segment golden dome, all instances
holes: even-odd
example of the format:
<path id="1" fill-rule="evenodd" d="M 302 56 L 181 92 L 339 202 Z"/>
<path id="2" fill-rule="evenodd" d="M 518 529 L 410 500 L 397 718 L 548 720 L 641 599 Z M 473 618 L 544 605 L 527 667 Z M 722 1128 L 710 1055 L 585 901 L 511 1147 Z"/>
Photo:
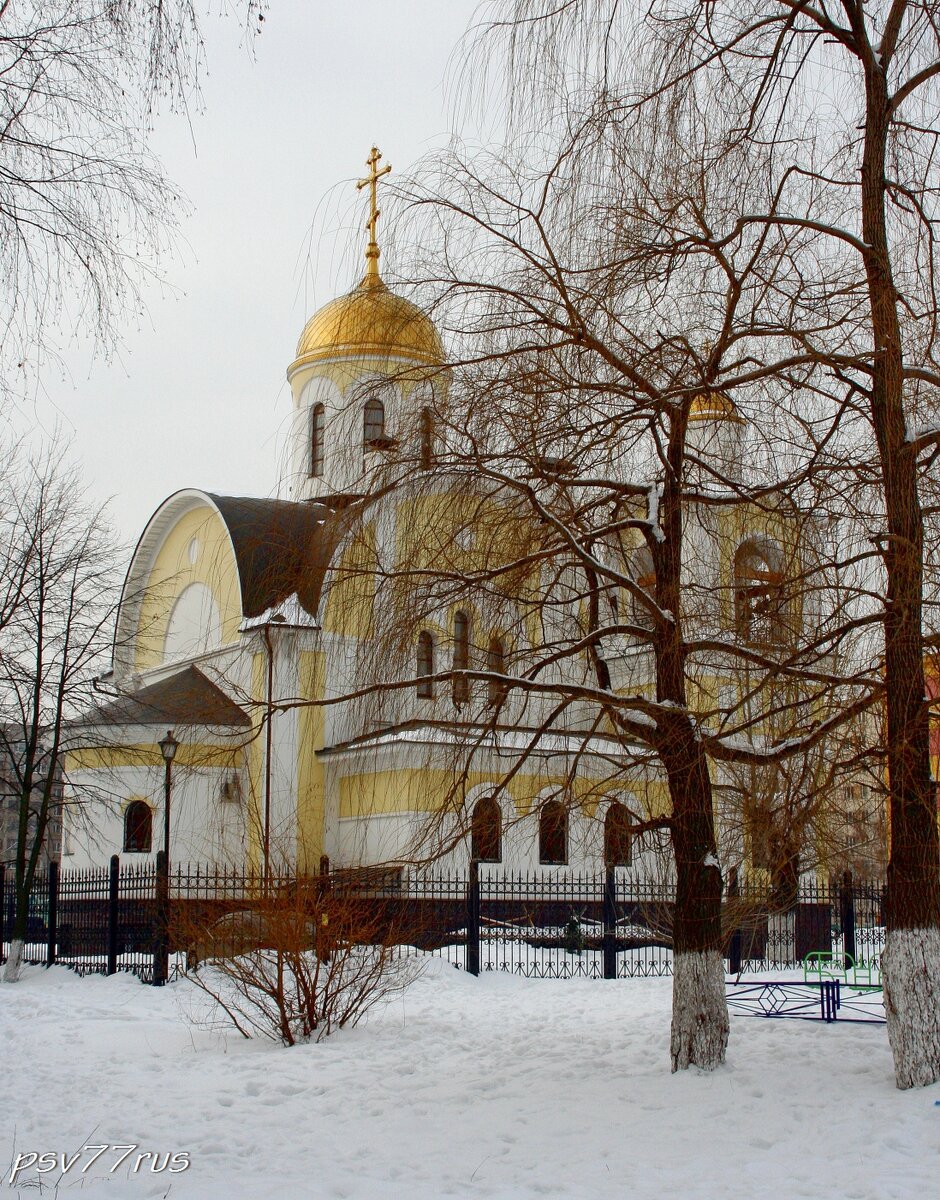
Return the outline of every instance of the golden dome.
<path id="1" fill-rule="evenodd" d="M 443 345 L 432 321 L 416 305 L 390 291 L 380 276 L 374 259 L 369 259 L 366 275 L 354 290 L 329 302 L 309 319 L 299 339 L 296 358 L 292 368 L 330 358 L 401 357 L 424 364 L 439 365 L 444 361 Z"/>
<path id="2" fill-rule="evenodd" d="M 727 421 L 735 423 L 744 423 L 744 419 L 740 415 L 730 397 L 725 393 L 716 391 L 711 393 L 700 393 L 693 398 L 689 410 L 689 423 L 697 423 L 709 421 Z"/>

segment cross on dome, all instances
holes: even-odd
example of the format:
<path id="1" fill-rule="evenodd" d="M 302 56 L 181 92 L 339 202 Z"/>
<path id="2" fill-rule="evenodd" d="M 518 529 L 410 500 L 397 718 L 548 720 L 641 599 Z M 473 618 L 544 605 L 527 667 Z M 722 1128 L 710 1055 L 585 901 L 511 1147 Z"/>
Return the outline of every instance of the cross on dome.
<path id="1" fill-rule="evenodd" d="M 380 250 L 377 241 L 376 230 L 378 218 L 381 214 L 377 204 L 377 182 L 392 170 L 391 164 L 386 164 L 380 171 L 377 164 L 383 155 L 374 144 L 366 164 L 370 169 L 369 176 L 357 182 L 357 190 L 370 186 L 370 215 L 365 227 L 371 236 L 365 252 L 367 260 L 367 275 L 377 275 Z"/>
<path id="2" fill-rule="evenodd" d="M 392 169 L 390 164 L 380 167 L 382 152 L 374 145 L 367 160 L 368 175 L 356 183 L 357 189 L 370 188 L 369 218 L 365 225 L 369 240 L 366 250 L 367 267 L 364 276 L 352 291 L 327 303 L 308 320 L 298 342 L 295 360 L 289 369 L 289 378 L 296 379 L 298 388 L 303 386 L 299 372 L 318 363 L 336 359 L 360 360 L 374 370 L 378 362 L 400 360 L 436 367 L 444 363 L 444 351 L 439 335 L 430 318 L 413 303 L 389 290 L 379 273 L 378 264 L 380 253 L 376 232 L 379 215 L 377 184 Z"/>

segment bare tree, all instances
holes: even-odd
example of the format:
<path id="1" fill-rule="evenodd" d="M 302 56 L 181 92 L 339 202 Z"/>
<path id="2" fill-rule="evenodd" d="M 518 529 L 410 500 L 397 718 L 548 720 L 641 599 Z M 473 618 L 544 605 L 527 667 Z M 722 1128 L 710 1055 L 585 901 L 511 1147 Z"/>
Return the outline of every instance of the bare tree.
<path id="1" fill-rule="evenodd" d="M 702 162 L 675 154 L 675 136 L 643 154 L 617 124 L 589 112 L 544 166 L 498 159 L 472 164 L 456 156 L 436 165 L 434 182 L 403 193 L 414 214 L 427 216 L 419 267 L 453 348 L 446 386 L 390 438 L 370 495 L 379 501 L 392 492 L 408 517 L 395 533 L 364 504 L 362 542 L 374 549 L 377 595 L 378 656 L 368 669 L 376 723 L 401 720 L 403 690 L 456 706 L 447 718 L 460 735 L 453 812 L 468 778 L 496 756 L 502 788 L 554 744 L 566 764 L 558 799 L 597 799 L 617 783 L 652 797 L 630 828 L 635 837 L 667 830 L 675 863 L 673 1069 L 723 1062 L 728 1029 L 722 964 L 721 885 L 713 775 L 748 763 L 763 770 L 813 753 L 833 726 L 875 702 L 879 683 L 869 675 L 844 688 L 831 664 L 848 618 L 825 569 L 829 537 L 806 505 L 815 486 L 816 448 L 802 446 L 803 425 L 788 399 L 812 372 L 757 371 L 738 328 L 753 332 L 748 296 L 788 251 L 759 239 L 717 249 L 701 231 L 711 215 Z M 664 206 L 647 181 L 668 170 L 683 203 Z M 604 173 L 580 174 L 589 156 L 604 158 Z M 674 237 L 680 219 L 698 232 L 691 240 Z M 745 420 L 752 464 L 742 461 Z M 727 546 L 744 556 L 730 563 Z"/>
<path id="2" fill-rule="evenodd" d="M 147 145 L 148 118 L 157 102 L 180 104 L 194 101 L 204 52 L 195 0 L 120 0 L 104 4 L 91 0 L 1 0 L 0 5 L 0 267 L 4 280 L 0 319 L 4 387 L 15 392 L 25 369 L 54 349 L 63 327 L 74 326 L 105 346 L 115 339 L 114 316 L 137 300 L 139 283 L 153 271 L 180 208 L 180 198 Z M 242 0 L 247 21 L 260 17 L 261 0 Z"/>
<path id="3" fill-rule="evenodd" d="M 554 7 L 523 0 L 494 29 L 507 37 L 513 81 L 525 92 L 516 116 L 549 97 L 556 114 L 576 90 L 599 89 L 611 120 L 640 118 L 646 129 L 701 127 L 705 133 L 710 179 L 719 187 L 722 164 L 736 162 L 742 170 L 735 206 L 706 235 L 718 247 L 750 227 L 789 242 L 788 269 L 768 277 L 758 313 L 765 332 L 784 335 L 788 351 L 776 364 L 816 363 L 819 394 L 827 394 L 831 410 L 855 410 L 862 427 L 849 442 L 859 472 L 856 485 L 868 494 L 867 532 L 878 546 L 883 636 L 882 662 L 886 686 L 886 759 L 891 829 L 885 970 L 888 1027 L 899 1087 L 924 1085 L 940 1077 L 940 858 L 935 788 L 930 771 L 924 652 L 925 575 L 934 541 L 925 525 L 936 505 L 923 503 L 937 446 L 937 305 L 934 256 L 937 212 L 936 121 L 940 59 L 935 5 L 925 2 L 807 4 L 656 4 L 640 12 L 611 0 L 583 0 Z"/>
<path id="4" fill-rule="evenodd" d="M 77 469 L 67 463 L 61 447 L 54 446 L 36 458 L 21 456 L 16 469 L 4 476 L 0 512 L 0 749 L 8 796 L 15 806 L 16 834 L 12 861 L 15 910 L 4 980 L 17 980 L 27 932 L 30 894 L 51 824 L 61 822 L 63 798 L 60 764 L 68 741 L 68 723 L 90 707 L 95 678 L 107 661 L 120 580 L 115 569 L 119 553 L 103 512 L 84 501 Z"/>

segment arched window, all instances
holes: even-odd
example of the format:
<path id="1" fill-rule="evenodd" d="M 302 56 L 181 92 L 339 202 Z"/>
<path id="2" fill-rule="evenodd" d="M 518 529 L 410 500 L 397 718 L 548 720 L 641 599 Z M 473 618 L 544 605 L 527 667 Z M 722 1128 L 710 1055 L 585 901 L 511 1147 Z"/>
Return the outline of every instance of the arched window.
<path id="1" fill-rule="evenodd" d="M 779 846 L 773 805 L 766 794 L 760 794 L 764 790 L 758 785 L 757 790 L 758 794 L 746 795 L 744 806 L 744 824 L 746 836 L 746 846 L 749 853 L 752 868 L 772 871 L 780 866 L 780 857 L 775 851 Z"/>
<path id="2" fill-rule="evenodd" d="M 565 806 L 557 800 L 549 800 L 542 805 L 539 812 L 539 862 L 548 865 L 565 865 L 568 860 L 568 815 Z"/>
<path id="3" fill-rule="evenodd" d="M 487 658 L 487 669 L 495 674 L 505 675 L 506 671 L 505 651 L 503 642 L 499 637 L 492 637 L 489 643 Z M 507 685 L 497 680 L 489 680 L 488 685 L 488 702 L 490 706 L 498 706 L 505 700 L 508 690 Z"/>
<path id="4" fill-rule="evenodd" d="M 434 423 L 432 414 L 428 407 L 422 407 L 420 421 L 420 465 L 423 470 L 429 470 L 433 466 L 434 452 Z"/>
<path id="5" fill-rule="evenodd" d="M 471 820 L 471 857 L 481 862 L 498 862 L 502 861 L 501 844 L 501 811 L 498 803 L 493 797 L 484 797 L 478 801 L 474 807 Z"/>
<path id="6" fill-rule="evenodd" d="M 455 614 L 454 622 L 453 671 L 465 671 L 469 669 L 470 633 L 470 621 L 466 613 L 459 611 Z M 453 699 L 455 704 L 460 705 L 466 703 L 470 698 L 470 689 L 469 680 L 464 676 L 455 676 L 453 680 Z"/>
<path id="7" fill-rule="evenodd" d="M 127 806 L 124 819 L 124 842 L 123 849 L 125 853 L 149 853 L 151 849 L 152 837 L 152 811 L 148 804 L 140 800 L 135 800 Z"/>
<path id="8" fill-rule="evenodd" d="M 647 547 L 642 547 L 633 554 L 630 561 L 629 572 L 636 584 L 655 599 L 656 576 L 651 553 Z M 652 630 L 654 626 L 653 614 L 649 606 L 640 598 L 631 596 L 631 609 L 632 623 L 644 629 Z"/>
<path id="9" fill-rule="evenodd" d="M 416 672 L 418 679 L 416 687 L 416 693 L 419 698 L 433 698 L 433 684 L 430 676 L 434 675 L 434 640 L 431 634 L 425 630 L 418 635 Z"/>
<path id="10" fill-rule="evenodd" d="M 323 468 L 325 408 L 323 404 L 317 404 L 311 409 L 310 424 L 310 473 L 312 477 L 321 476 Z"/>
<path id="11" fill-rule="evenodd" d="M 630 813 L 624 805 L 615 801 L 608 808 L 604 822 L 604 863 L 606 867 L 631 866 L 632 839 L 630 829 L 631 820 Z"/>
<path id="12" fill-rule="evenodd" d="M 734 600 L 736 632 L 742 640 L 753 644 L 780 645 L 786 640 L 783 598 L 783 573 L 780 568 L 779 555 L 770 547 L 765 547 L 749 540 L 738 547 L 734 560 Z"/>
<path id="13" fill-rule="evenodd" d="M 376 443 L 381 443 L 385 437 L 385 411 L 383 403 L 380 399 L 374 397 L 367 400 L 364 409 L 363 442 L 366 449 L 373 448 Z"/>

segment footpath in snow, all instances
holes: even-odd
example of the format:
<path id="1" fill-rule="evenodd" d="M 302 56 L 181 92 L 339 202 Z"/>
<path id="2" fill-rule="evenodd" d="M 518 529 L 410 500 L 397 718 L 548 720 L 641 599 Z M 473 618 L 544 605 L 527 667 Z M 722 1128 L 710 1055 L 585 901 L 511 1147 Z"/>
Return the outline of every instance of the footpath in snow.
<path id="1" fill-rule="evenodd" d="M 6 1144 L 0 1196 L 51 1196 L 96 1200 L 147 1197 L 201 1200 L 438 1200 L 442 1197 L 727 1200 L 912 1200 L 940 1194 L 940 1087 L 904 1093 L 895 1090 L 884 1027 L 733 1017 L 728 1067 L 714 1074 L 668 1073 L 669 980 L 535 981 L 494 974 L 475 979 L 438 960 L 428 959 L 421 978 L 357 1029 L 290 1049 L 199 1025 L 206 999 L 184 980 L 156 990 L 125 976 L 80 979 L 65 968 L 27 969 L 21 984 L 0 986 L 3 1070 L 0 1112 Z M 66 1175 L 26 1170 L 9 1185 L 18 1154 L 83 1155 Z M 163 1173 L 131 1169 L 140 1154 L 158 1154 Z M 189 1169 L 171 1174 L 166 1155 L 188 1155 Z M 82 1175 L 92 1145 L 109 1147 Z M 138 1147 L 113 1171 L 119 1146 Z"/>

